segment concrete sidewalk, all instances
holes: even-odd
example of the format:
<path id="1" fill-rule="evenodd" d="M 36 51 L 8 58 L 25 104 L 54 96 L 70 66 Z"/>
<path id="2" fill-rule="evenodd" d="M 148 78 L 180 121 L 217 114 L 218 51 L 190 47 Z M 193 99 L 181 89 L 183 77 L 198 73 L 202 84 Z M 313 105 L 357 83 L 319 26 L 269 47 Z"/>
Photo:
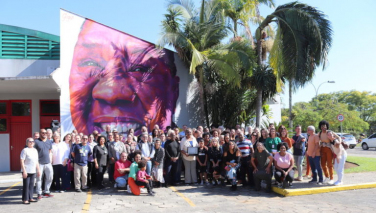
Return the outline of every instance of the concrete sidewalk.
<path id="1" fill-rule="evenodd" d="M 294 196 L 299 195 L 316 194 L 330 192 L 349 190 L 361 189 L 370 188 L 376 188 L 376 172 L 365 172 L 361 173 L 349 173 L 344 175 L 343 181 L 343 185 L 337 186 L 330 185 L 326 184 L 320 185 L 307 183 L 312 179 L 305 179 L 302 181 L 294 181 L 293 186 L 283 189 L 273 186 L 273 191 L 284 196 Z M 337 176 L 334 174 L 334 181 L 337 181 Z"/>
<path id="2" fill-rule="evenodd" d="M 20 171 L 18 172 L 0 172 L 0 183 L 6 183 L 17 182 L 22 181 L 22 175 Z"/>

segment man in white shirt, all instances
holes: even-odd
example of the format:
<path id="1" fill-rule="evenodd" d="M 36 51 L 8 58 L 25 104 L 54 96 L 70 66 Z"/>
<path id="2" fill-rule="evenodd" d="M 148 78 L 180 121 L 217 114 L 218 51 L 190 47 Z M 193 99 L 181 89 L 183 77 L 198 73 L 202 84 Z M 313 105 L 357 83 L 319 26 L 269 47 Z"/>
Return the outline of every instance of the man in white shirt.
<path id="1" fill-rule="evenodd" d="M 141 151 L 142 158 L 146 161 L 147 165 L 146 170 L 146 172 L 149 176 L 151 173 L 152 162 L 151 160 L 154 156 L 155 152 L 153 144 L 147 142 L 148 137 L 148 133 L 144 133 L 141 135 L 141 139 L 139 143 L 137 144 L 136 149 Z"/>

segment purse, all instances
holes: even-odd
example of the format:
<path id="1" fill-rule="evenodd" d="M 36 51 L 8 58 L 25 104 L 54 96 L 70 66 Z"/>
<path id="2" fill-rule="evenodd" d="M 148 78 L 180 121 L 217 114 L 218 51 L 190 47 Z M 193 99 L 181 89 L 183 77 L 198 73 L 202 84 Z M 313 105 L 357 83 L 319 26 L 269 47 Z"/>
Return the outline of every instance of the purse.
<path id="1" fill-rule="evenodd" d="M 68 159 L 67 164 L 67 171 L 73 171 L 74 169 L 72 165 L 71 167 L 71 163 L 72 163 L 70 159 Z"/>

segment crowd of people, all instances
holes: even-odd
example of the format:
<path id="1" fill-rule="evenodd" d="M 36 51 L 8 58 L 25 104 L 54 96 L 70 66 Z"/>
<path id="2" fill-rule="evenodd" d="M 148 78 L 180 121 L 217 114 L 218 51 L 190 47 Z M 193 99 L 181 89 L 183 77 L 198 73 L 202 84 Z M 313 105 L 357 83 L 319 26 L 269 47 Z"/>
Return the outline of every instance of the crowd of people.
<path id="1" fill-rule="evenodd" d="M 101 135 L 96 131 L 89 135 L 85 135 L 76 131 L 64 135 L 62 139 L 58 130 L 54 132 L 50 129 L 42 129 L 26 140 L 26 145 L 21 154 L 21 166 L 23 181 L 22 202 L 26 205 L 44 198 L 53 197 L 50 190 L 61 193 L 74 190 L 80 192 L 93 188 L 104 189 L 105 185 L 104 174 L 108 172 L 108 182 L 116 188 L 125 189 L 130 193 L 134 193 L 129 185 L 134 181 L 136 185 L 144 187 L 149 195 L 154 196 L 155 192 L 152 188 L 174 186 L 182 183 L 182 176 L 186 185 L 231 185 L 230 190 L 236 190 L 238 185 L 249 186 L 258 192 L 263 182 L 266 186 L 266 191 L 271 192 L 272 182 L 282 188 L 291 187 L 294 181 L 302 181 L 304 177 L 311 178 L 309 184 L 323 184 L 342 185 L 344 166 L 347 157 L 346 150 L 348 146 L 333 132 L 329 130 L 329 122 L 321 121 L 318 126 L 320 130 L 316 135 L 315 126 L 307 126 L 307 138 L 302 135 L 302 126 L 296 125 L 294 134 L 290 137 L 286 128 L 281 125 L 277 130 L 272 123 L 268 128 L 262 129 L 249 127 L 245 129 L 238 125 L 233 129 L 218 127 L 209 128 L 200 126 L 196 128 L 188 128 L 185 124 L 182 129 L 177 128 L 169 128 L 162 130 L 156 125 L 150 134 L 145 126 L 141 128 L 141 134 L 135 135 L 134 129 L 129 129 L 125 138 L 115 130 L 111 130 L 111 126 L 106 126 L 106 133 Z M 334 168 L 337 172 L 338 180 L 334 183 L 333 176 Z M 302 176 L 304 160 L 307 167 L 306 175 Z M 35 179 L 37 199 L 33 198 Z M 312 176 L 308 176 L 311 169 Z M 295 179 L 295 170 L 298 174 Z"/>

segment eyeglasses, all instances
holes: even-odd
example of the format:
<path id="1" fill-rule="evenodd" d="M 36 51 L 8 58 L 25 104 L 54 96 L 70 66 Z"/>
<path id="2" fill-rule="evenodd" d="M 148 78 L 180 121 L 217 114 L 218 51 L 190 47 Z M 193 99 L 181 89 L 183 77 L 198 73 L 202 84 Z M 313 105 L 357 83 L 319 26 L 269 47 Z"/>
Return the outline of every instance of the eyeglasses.
<path id="1" fill-rule="evenodd" d="M 48 132 L 41 132 L 41 134 L 46 134 Z"/>
<path id="2" fill-rule="evenodd" d="M 258 135 L 251 135 L 256 137 Z"/>
<path id="3" fill-rule="evenodd" d="M 88 140 L 88 138 L 83 138 L 84 140 Z"/>

